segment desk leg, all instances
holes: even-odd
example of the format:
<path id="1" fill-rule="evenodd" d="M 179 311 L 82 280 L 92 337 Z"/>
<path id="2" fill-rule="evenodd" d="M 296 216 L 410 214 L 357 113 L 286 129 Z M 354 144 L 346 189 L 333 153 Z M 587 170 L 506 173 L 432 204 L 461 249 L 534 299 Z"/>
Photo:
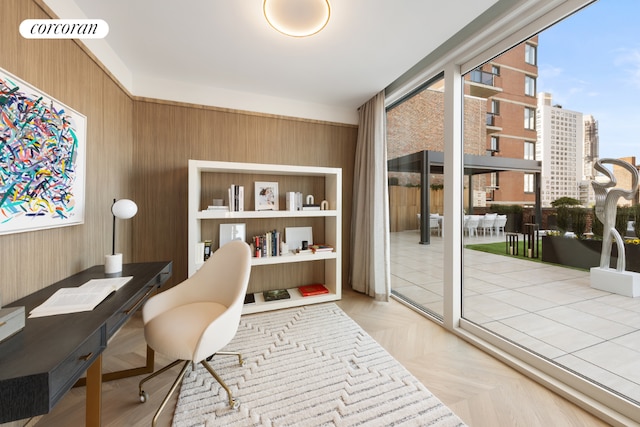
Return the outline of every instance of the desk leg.
<path id="1" fill-rule="evenodd" d="M 86 427 L 99 427 L 101 424 L 101 401 L 102 371 L 102 355 L 101 353 L 87 370 L 86 377 Z"/>
<path id="2" fill-rule="evenodd" d="M 149 374 L 154 372 L 154 357 L 155 353 L 154 350 L 147 346 L 146 361 L 146 365 L 130 369 L 104 373 L 102 376 L 102 382 L 107 382 L 124 378 L 127 378 L 144 374 Z M 86 378 L 80 378 L 74 385 L 74 387 L 79 387 L 86 386 Z"/>

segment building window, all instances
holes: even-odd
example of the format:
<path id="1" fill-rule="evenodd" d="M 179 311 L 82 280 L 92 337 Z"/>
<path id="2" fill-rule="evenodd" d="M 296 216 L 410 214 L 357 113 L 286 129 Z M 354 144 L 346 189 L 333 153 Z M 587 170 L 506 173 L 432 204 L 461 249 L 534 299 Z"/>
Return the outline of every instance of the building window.
<path id="1" fill-rule="evenodd" d="M 535 121 L 536 111 L 534 108 L 526 107 L 524 109 L 524 128 L 526 129 L 535 130 Z"/>
<path id="2" fill-rule="evenodd" d="M 529 160 L 535 160 L 535 143 L 530 141 L 525 141 L 524 144 L 524 159 Z"/>
<path id="3" fill-rule="evenodd" d="M 499 115 L 500 113 L 500 102 L 497 100 L 492 99 L 491 102 L 490 109 L 491 107 L 491 113 L 495 115 Z"/>
<path id="4" fill-rule="evenodd" d="M 490 141 L 490 150 L 493 152 L 498 152 L 499 150 L 499 138 L 496 136 L 491 136 Z"/>
<path id="5" fill-rule="evenodd" d="M 525 62 L 532 65 L 537 65 L 537 50 L 536 46 L 527 43 L 526 45 L 525 43 Z"/>
<path id="6" fill-rule="evenodd" d="M 536 92 L 536 79 L 533 77 L 526 75 L 525 78 L 525 95 L 531 96 L 535 96 Z"/>
<path id="7" fill-rule="evenodd" d="M 524 176 L 524 192 L 529 193 L 533 193 L 534 191 L 534 174 L 530 173 L 525 173 Z"/>
<path id="8" fill-rule="evenodd" d="M 493 75 L 499 76 L 500 74 L 500 67 L 495 65 L 492 65 L 491 67 L 491 71 Z"/>
<path id="9" fill-rule="evenodd" d="M 492 172 L 490 175 L 490 185 L 491 189 L 498 189 L 499 187 L 499 176 L 497 172 Z"/>

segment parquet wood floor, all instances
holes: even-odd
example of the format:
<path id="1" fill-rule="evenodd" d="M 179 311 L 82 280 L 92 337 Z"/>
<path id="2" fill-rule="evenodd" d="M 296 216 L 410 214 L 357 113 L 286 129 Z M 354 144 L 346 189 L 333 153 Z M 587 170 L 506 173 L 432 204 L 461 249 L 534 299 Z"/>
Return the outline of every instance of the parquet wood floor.
<path id="1" fill-rule="evenodd" d="M 378 302 L 350 290 L 345 290 L 339 306 L 420 380 L 430 390 L 469 425 L 474 427 L 519 426 L 604 426 L 608 425 L 572 403 L 548 390 L 417 313 L 395 301 L 387 303 Z M 103 427 L 149 426 L 154 413 L 177 373 L 178 367 L 151 381 L 146 388 L 150 395 L 150 400 L 142 405 L 138 398 L 138 377 L 119 380 L 103 384 Z M 111 341 L 103 358 L 104 372 L 144 365 L 145 346 L 140 315 L 136 314 Z M 62 427 L 82 425 L 84 421 L 84 388 L 72 389 L 51 412 L 37 421 L 37 426 Z M 168 404 L 158 426 L 169 426 L 175 403 L 175 399 Z M 168 361 L 160 355 L 156 355 L 156 366 L 162 366 Z"/>

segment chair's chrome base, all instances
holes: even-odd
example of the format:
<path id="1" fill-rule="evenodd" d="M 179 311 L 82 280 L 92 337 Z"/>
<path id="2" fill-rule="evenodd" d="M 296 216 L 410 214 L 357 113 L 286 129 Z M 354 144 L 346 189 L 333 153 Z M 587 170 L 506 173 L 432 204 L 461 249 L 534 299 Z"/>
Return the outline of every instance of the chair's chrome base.
<path id="1" fill-rule="evenodd" d="M 240 353 L 219 352 L 200 362 L 205 368 L 224 389 L 228 393 L 229 405 L 232 409 L 237 409 L 240 403 L 238 399 L 233 398 L 231 391 L 224 381 L 212 368 L 207 361 L 211 360 L 216 355 L 233 355 L 238 357 L 239 363 L 242 366 L 244 362 Z M 155 427 L 160 414 L 179 385 L 182 381 L 190 361 L 184 361 L 183 367 L 162 402 L 155 414 L 151 425 Z M 143 388 L 144 383 L 158 375 L 178 365 L 183 360 L 176 360 L 170 364 L 142 379 L 139 384 L 139 396 L 142 403 L 148 401 L 148 395 Z"/>

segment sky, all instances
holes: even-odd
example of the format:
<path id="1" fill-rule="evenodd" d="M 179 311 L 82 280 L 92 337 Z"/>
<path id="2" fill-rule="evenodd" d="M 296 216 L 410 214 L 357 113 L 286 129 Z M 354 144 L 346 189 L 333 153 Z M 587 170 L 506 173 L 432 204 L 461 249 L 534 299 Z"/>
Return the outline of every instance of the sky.
<path id="1" fill-rule="evenodd" d="M 640 163 L 640 23 L 640 0 L 600 0 L 539 34 L 537 91 L 552 93 L 552 104 L 560 104 L 565 109 L 593 115 L 598 122 L 599 134 L 599 158 L 615 158 L 636 156 L 636 163 Z"/>

